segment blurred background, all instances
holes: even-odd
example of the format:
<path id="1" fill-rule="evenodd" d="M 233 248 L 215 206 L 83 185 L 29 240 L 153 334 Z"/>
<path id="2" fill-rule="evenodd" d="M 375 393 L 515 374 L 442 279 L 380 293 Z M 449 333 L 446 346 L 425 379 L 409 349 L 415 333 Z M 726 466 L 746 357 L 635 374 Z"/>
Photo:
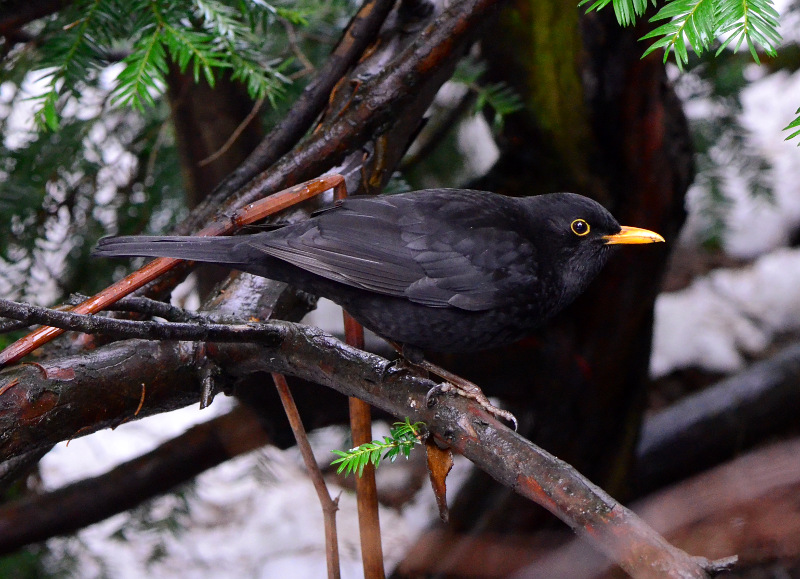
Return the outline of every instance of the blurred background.
<path id="1" fill-rule="evenodd" d="M 385 187 L 389 192 L 434 187 L 473 187 L 519 196 L 566 189 L 595 197 L 624 223 L 654 229 L 668 238 L 667 247 L 617 256 L 585 296 L 535 336 L 513 347 L 476 357 L 441 356 L 434 361 L 473 380 L 518 416 L 522 434 L 573 465 L 689 553 L 715 558 L 737 553 L 741 560 L 731 577 L 800 577 L 800 441 L 797 437 L 800 399 L 800 150 L 785 130 L 800 105 L 798 4 L 789 0 L 778 3 L 783 41 L 775 58 L 762 53 L 758 65 L 747 51 L 691 54 L 682 70 L 656 53 L 640 61 L 652 23 L 621 29 L 610 9 L 588 15 L 568 1 L 522 0 L 506 4 L 438 92 L 426 123 Z M 0 3 L 0 296 L 47 306 L 94 293 L 132 269 L 128 262 L 90 259 L 89 251 L 103 235 L 167 232 L 187 216 L 284 116 L 325 61 L 360 3 L 343 0 L 317 0 L 272 4 L 254 1 L 242 19 L 235 2 L 188 2 L 186 20 L 209 36 L 207 49 L 237 25 L 227 38 L 258 73 L 245 79 L 223 75 L 214 82 L 170 62 L 147 87 L 149 98 L 134 96 L 120 73 L 135 59 L 147 20 L 124 2 L 29 2 L 33 15 L 19 2 Z M 91 527 L 10 553 L 0 559 L 0 577 L 321 577 L 325 570 L 322 516 L 295 447 L 266 444 Z M 385 558 L 396 576 L 589 577 L 620 574 L 544 512 L 458 460 L 449 484 L 452 522 L 439 524 L 422 453 L 378 470 Z M 6 502 L 93 478 L 168 443 L 194 426 L 236 409 L 235 399 L 219 396 L 207 410 L 189 407 L 59 444 L 13 484 L 2 485 Z M 362 576 L 352 483 L 327 470 L 333 494 L 341 492 L 338 520 L 344 577 Z M 335 413 L 311 419 L 312 441 L 321 466 L 330 463 L 330 449 L 348 447 L 348 432 Z M 172 304 L 196 310 L 223 274 L 201 269 L 172 292 Z M 322 302 L 304 321 L 341 335 L 340 315 L 332 304 Z M 110 11 L 108 37 L 85 38 L 93 7 Z M 2 346 L 23 335 L 18 331 L 0 335 Z M 389 420 L 376 424 L 376 438 L 388 431 Z M 130 20 L 127 29 L 116 22 L 121 12 Z M 380 340 L 369 345 L 388 356 Z"/>

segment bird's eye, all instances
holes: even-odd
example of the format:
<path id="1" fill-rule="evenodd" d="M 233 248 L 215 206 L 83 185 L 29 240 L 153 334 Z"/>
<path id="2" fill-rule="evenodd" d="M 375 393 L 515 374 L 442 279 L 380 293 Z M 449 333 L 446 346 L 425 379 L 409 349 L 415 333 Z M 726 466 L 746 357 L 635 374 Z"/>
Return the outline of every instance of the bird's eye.
<path id="1" fill-rule="evenodd" d="M 579 236 L 584 236 L 588 234 L 590 230 L 590 226 L 585 220 L 581 219 L 575 219 L 571 224 L 571 229 L 573 233 Z"/>

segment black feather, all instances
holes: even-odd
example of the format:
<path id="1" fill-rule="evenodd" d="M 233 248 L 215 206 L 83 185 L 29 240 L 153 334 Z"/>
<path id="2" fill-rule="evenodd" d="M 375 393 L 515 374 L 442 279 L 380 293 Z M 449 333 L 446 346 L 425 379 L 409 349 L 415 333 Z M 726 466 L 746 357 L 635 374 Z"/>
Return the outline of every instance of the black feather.
<path id="1" fill-rule="evenodd" d="M 605 263 L 608 251 L 602 236 L 617 233 L 621 227 L 607 211 L 593 201 L 574 194 L 556 194 L 517 199 L 479 191 L 436 189 L 390 196 L 350 198 L 308 220 L 258 234 L 229 237 L 123 237 L 102 239 L 93 253 L 98 257 L 161 256 L 215 263 L 287 282 L 338 301 L 366 326 L 384 336 L 409 345 L 445 351 L 470 350 L 507 343 L 526 334 L 577 296 Z M 591 223 L 591 233 L 582 238 L 570 231 L 570 223 L 579 218 Z"/>

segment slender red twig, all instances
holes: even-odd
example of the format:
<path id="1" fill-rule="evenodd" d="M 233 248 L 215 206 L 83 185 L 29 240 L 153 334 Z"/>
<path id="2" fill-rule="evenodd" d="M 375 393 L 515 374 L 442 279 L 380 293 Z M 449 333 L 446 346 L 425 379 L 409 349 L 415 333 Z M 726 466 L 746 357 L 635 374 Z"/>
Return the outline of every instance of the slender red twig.
<path id="1" fill-rule="evenodd" d="M 383 579 L 385 576 L 379 519 L 378 498 L 374 466 L 367 462 L 360 477 L 356 477 L 357 508 L 358 512 L 362 558 L 365 579 Z M 356 447 L 372 441 L 371 416 L 371 409 L 369 404 L 355 397 L 349 397 L 350 422 L 353 446 Z M 364 338 L 363 327 L 344 311 L 344 322 L 346 343 L 363 350 L 364 346 Z"/>
<path id="2" fill-rule="evenodd" d="M 281 374 L 273 373 L 272 376 L 307 470 L 318 496 L 323 512 L 326 546 L 326 559 L 329 579 L 338 579 L 340 575 L 338 540 L 336 529 L 335 515 L 338 508 L 338 499 L 331 498 L 322 474 L 315 459 L 297 408 L 285 377 Z"/>

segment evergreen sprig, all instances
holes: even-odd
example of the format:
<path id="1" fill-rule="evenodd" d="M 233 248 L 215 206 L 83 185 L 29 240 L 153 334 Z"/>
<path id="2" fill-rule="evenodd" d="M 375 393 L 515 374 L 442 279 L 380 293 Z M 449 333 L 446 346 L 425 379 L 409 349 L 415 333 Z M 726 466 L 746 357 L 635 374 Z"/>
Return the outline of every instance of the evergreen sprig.
<path id="1" fill-rule="evenodd" d="M 643 53 L 643 57 L 660 48 L 664 48 L 664 61 L 666 62 L 670 52 L 674 52 L 676 62 L 681 69 L 688 61 L 687 41 L 698 55 L 708 48 L 715 37 L 716 28 L 715 15 L 715 0 L 674 0 L 661 8 L 651 21 L 670 20 L 641 38 L 643 39 L 660 38 Z"/>
<path id="2" fill-rule="evenodd" d="M 93 0 L 88 2 L 76 2 L 72 9 L 65 10 L 64 17 L 57 22 L 51 22 L 46 33 L 49 38 L 46 50 L 40 51 L 42 56 L 35 69 L 42 72 L 38 82 L 46 84 L 47 90 L 37 98 L 40 102 L 36 117 L 38 124 L 51 130 L 57 130 L 59 126 L 59 116 L 57 110 L 59 96 L 69 87 L 81 88 L 92 75 L 93 64 L 103 58 L 101 44 L 108 39 L 104 31 L 110 29 L 106 24 L 109 14 L 103 10 L 103 0 Z"/>
<path id="3" fill-rule="evenodd" d="M 346 476 L 352 473 L 362 476 L 364 467 L 371 462 L 376 469 L 382 460 L 388 459 L 393 463 L 400 454 L 407 459 L 415 444 L 421 444 L 422 436 L 422 429 L 426 426 L 421 421 L 411 424 L 408 417 L 404 422 L 395 422 L 388 436 L 384 436 L 382 441 L 378 440 L 363 444 L 347 451 L 335 450 L 330 451 L 340 457 L 331 462 L 331 465 L 338 465 L 337 474 L 344 472 Z"/>
<path id="4" fill-rule="evenodd" d="M 795 115 L 799 115 L 789 124 L 782 130 L 794 130 L 785 140 L 789 140 L 799 135 L 800 135 L 800 108 L 798 108 L 795 113 Z M 800 146 L 800 143 L 797 144 Z"/>
<path id="5" fill-rule="evenodd" d="M 638 17 L 641 17 L 646 9 L 648 4 L 647 0 L 613 0 L 613 6 L 617 20 L 621 25 L 626 26 L 633 25 Z M 581 0 L 578 6 L 583 6 L 590 3 L 592 4 L 586 10 L 591 11 L 599 10 L 607 6 L 612 0 Z M 655 0 L 653 0 L 653 4 L 655 5 Z"/>
<path id="6" fill-rule="evenodd" d="M 153 105 L 166 86 L 165 78 L 171 61 L 183 72 L 190 68 L 196 82 L 202 79 L 213 87 L 220 75 L 226 72 L 235 80 L 243 81 L 252 99 L 268 98 L 272 102 L 282 93 L 288 81 L 280 71 L 289 61 L 265 59 L 263 55 L 275 51 L 266 49 L 270 41 L 270 27 L 281 19 L 299 26 L 306 22 L 306 10 L 278 7 L 262 0 L 250 2 L 214 0 L 78 0 L 48 22 L 39 51 L 43 56 L 35 69 L 41 71 L 46 90 L 37 98 L 40 102 L 36 115 L 40 127 L 56 130 L 59 126 L 63 97 L 80 93 L 87 80 L 94 78 L 115 59 L 110 55 L 121 48 L 125 54 L 112 98 L 114 104 L 142 109 Z"/>
<path id="7" fill-rule="evenodd" d="M 650 20 L 651 22 L 668 21 L 646 35 L 641 39 L 658 39 L 644 52 L 643 56 L 663 47 L 665 63 L 671 52 L 675 54 L 676 64 L 682 68 L 688 61 L 688 46 L 698 54 L 710 49 L 715 40 L 720 42 L 717 54 L 732 45 L 737 52 L 745 42 L 756 63 L 760 63 L 757 46 L 770 56 L 774 56 L 776 47 L 782 42 L 777 29 L 779 16 L 771 0 L 668 0 Z M 612 3 L 619 23 L 624 26 L 633 25 L 643 14 L 649 3 L 645 0 L 581 0 L 579 6 L 589 5 L 587 11 L 597 10 Z"/>
<path id="8" fill-rule="evenodd" d="M 690 46 L 698 56 L 710 49 L 715 42 L 719 41 L 716 57 L 731 46 L 736 53 L 745 44 L 755 62 L 760 65 L 759 48 L 770 57 L 774 57 L 782 39 L 778 31 L 779 17 L 772 0 L 667 0 L 649 21 L 653 22 L 669 20 L 640 39 L 658 39 L 644 51 L 643 58 L 657 49 L 664 49 L 664 63 L 668 60 L 670 53 L 674 53 L 677 66 L 682 69 L 688 62 Z M 580 0 L 579 6 L 588 5 L 587 11 L 598 10 L 612 3 L 618 22 L 624 26 L 633 25 L 644 13 L 648 4 L 647 0 Z M 796 117 L 784 130 L 793 131 L 785 140 L 789 140 L 800 135 L 800 108 Z M 657 6 L 657 0 L 652 0 L 653 6 Z"/>

